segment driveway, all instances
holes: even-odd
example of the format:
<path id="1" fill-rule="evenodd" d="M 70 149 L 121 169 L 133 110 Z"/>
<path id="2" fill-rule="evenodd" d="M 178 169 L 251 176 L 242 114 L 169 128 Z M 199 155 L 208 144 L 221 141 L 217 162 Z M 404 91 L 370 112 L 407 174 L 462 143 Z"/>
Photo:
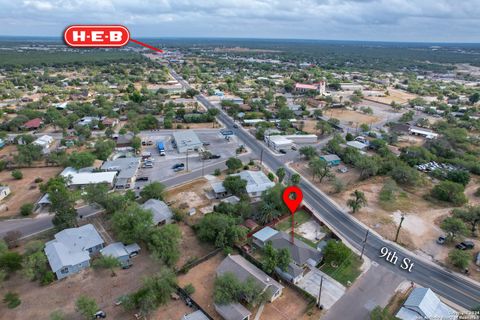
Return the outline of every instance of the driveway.
<path id="1" fill-rule="evenodd" d="M 319 270 L 315 268 L 308 272 L 304 277 L 297 285 L 315 297 L 318 297 L 320 286 L 321 278 L 323 275 L 323 281 L 321 297 L 321 303 L 324 307 L 324 309 L 329 309 L 345 294 L 346 288 L 338 282 L 333 279 L 329 276 Z"/>
<path id="2" fill-rule="evenodd" d="M 385 307 L 392 296 L 400 284 L 406 279 L 397 273 L 395 273 L 388 269 L 373 262 L 370 268 L 361 278 L 357 280 L 344 296 L 326 313 L 322 320 L 335 320 L 339 319 L 348 320 L 358 320 L 369 319 L 370 312 L 377 306 Z"/>

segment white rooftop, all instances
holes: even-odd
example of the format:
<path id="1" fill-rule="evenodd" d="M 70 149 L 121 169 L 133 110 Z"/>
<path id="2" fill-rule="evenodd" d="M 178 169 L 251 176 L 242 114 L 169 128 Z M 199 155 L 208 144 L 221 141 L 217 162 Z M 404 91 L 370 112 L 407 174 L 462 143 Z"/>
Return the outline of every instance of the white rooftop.
<path id="1" fill-rule="evenodd" d="M 435 295 L 431 289 L 427 288 L 415 288 L 410 294 L 402 307 L 396 315 L 397 318 L 404 320 L 429 319 L 439 318 L 446 319 L 458 319 L 458 314 L 456 311 L 445 304 Z"/>

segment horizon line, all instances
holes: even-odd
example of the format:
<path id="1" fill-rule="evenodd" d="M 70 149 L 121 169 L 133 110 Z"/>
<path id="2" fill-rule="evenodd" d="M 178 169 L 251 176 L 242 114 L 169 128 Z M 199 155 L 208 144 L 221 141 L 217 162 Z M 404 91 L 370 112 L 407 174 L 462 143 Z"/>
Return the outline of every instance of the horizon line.
<path id="1" fill-rule="evenodd" d="M 265 40 L 288 41 L 307 41 L 330 42 L 356 42 L 379 43 L 389 43 L 418 44 L 471 44 L 480 44 L 480 42 L 471 42 L 465 41 L 461 42 L 447 41 L 431 41 L 409 40 L 364 40 L 342 39 L 324 39 L 302 38 L 278 38 L 256 37 L 243 37 L 211 36 L 139 36 L 138 39 L 152 39 L 159 40 L 163 38 L 166 39 L 204 39 L 227 40 Z M 0 38 L 46 38 L 63 40 L 63 36 L 39 35 L 0 35 Z"/>

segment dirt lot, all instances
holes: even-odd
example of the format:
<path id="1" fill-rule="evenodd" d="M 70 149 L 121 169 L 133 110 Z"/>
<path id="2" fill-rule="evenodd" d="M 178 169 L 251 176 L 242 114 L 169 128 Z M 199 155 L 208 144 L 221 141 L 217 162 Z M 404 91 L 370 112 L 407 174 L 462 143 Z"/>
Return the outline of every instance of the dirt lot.
<path id="1" fill-rule="evenodd" d="M 117 277 L 110 277 L 110 270 L 95 270 L 91 268 L 42 288 L 37 282 L 30 282 L 20 275 L 15 275 L 4 283 L 0 291 L 0 297 L 10 290 L 19 294 L 22 302 L 20 306 L 14 309 L 7 309 L 2 306 L 2 318 L 15 320 L 26 319 L 48 319 L 51 312 L 60 308 L 65 314 L 67 319 L 82 319 L 81 315 L 75 312 L 75 301 L 80 295 L 84 294 L 94 298 L 101 309 L 105 311 L 110 319 L 133 319 L 133 313 L 125 312 L 121 306 L 115 306 L 114 303 L 118 297 L 138 289 L 141 285 L 141 278 L 159 271 L 159 265 L 149 258 L 144 251 L 138 256 L 134 258 L 132 268 L 125 270 L 117 270 Z M 170 304 L 165 307 L 172 319 L 178 319 L 185 313 L 190 311 L 183 308 L 184 303 L 172 302 L 176 305 L 171 308 Z M 157 314 L 162 314 L 157 319 L 166 319 L 159 310 Z"/>
<path id="2" fill-rule="evenodd" d="M 356 127 L 356 125 L 364 124 L 373 124 L 380 121 L 379 117 L 372 115 L 368 115 L 357 111 L 344 109 L 331 109 L 327 111 L 326 110 L 325 115 L 329 117 L 339 119 L 343 123 L 352 127 Z"/>
<path id="3" fill-rule="evenodd" d="M 179 285 L 182 287 L 190 283 L 194 285 L 195 291 L 192 296 L 195 301 L 203 308 L 215 319 L 221 319 L 220 315 L 215 310 L 213 303 L 213 292 L 215 276 L 216 276 L 215 270 L 224 258 L 223 254 L 217 254 L 217 255 L 191 269 L 187 274 L 179 276 L 178 279 Z"/>
<path id="4" fill-rule="evenodd" d="M 394 240 L 397 228 L 403 214 L 405 216 L 398 242 L 419 254 L 442 264 L 447 264 L 448 254 L 455 244 L 441 246 L 435 242 L 438 237 L 444 234 L 440 227 L 441 221 L 450 214 L 453 208 L 442 203 L 433 203 L 424 197 L 431 189 L 433 185 L 428 179 L 426 185 L 412 189 L 400 189 L 394 202 L 384 203 L 379 200 L 379 194 L 387 177 L 377 177 L 364 181 L 358 181 L 359 174 L 357 170 L 349 168 L 349 172 L 342 174 L 335 172 L 336 176 L 346 184 L 345 190 L 337 194 L 332 193 L 333 187 L 327 179 L 320 184 L 317 180 L 314 184 L 334 199 L 336 203 L 349 212 L 351 210 L 345 205 L 354 190 L 363 191 L 367 199 L 368 205 L 355 214 L 356 218 L 387 239 Z M 480 198 L 473 195 L 478 188 L 479 178 L 475 176 L 464 192 L 470 200 L 470 205 L 480 205 Z M 311 181 L 311 174 L 304 161 L 293 165 L 294 168 Z M 480 269 L 473 264 L 473 254 L 479 250 L 472 250 L 472 262 L 470 268 L 472 278 L 480 281 Z M 475 248 L 480 247 L 480 239 L 474 238 Z"/>
<path id="5" fill-rule="evenodd" d="M 285 287 L 282 294 L 280 298 L 279 298 L 272 303 L 266 303 L 262 313 L 260 319 L 264 320 L 275 319 L 283 320 L 292 319 L 302 319 L 304 318 L 309 319 L 306 315 L 307 307 L 307 301 L 298 293 L 289 287 Z M 253 313 L 254 315 L 257 313 Z"/>
<path id="6" fill-rule="evenodd" d="M 389 96 L 381 97 L 368 97 L 369 100 L 371 100 L 386 104 L 391 104 L 392 100 L 393 101 L 400 104 L 408 103 L 408 101 L 417 97 L 415 94 L 413 94 L 400 90 L 390 87 L 388 89 L 389 92 Z"/>
<path id="7" fill-rule="evenodd" d="M 0 172 L 0 183 L 9 186 L 11 191 L 11 194 L 1 201 L 0 210 L 0 217 L 11 217 L 17 215 L 22 204 L 27 203 L 33 203 L 37 201 L 41 194 L 38 185 L 34 181 L 36 178 L 41 177 L 45 183 L 50 178 L 55 176 L 63 170 L 59 167 L 46 167 L 44 168 L 31 168 L 19 169 L 23 174 L 23 179 L 19 180 L 12 178 L 11 171 L 4 171 Z"/>
<path id="8" fill-rule="evenodd" d="M 303 120 L 304 124 L 303 131 L 304 131 L 311 134 L 315 134 L 318 132 L 315 127 L 316 127 L 317 120 Z"/>
<path id="9" fill-rule="evenodd" d="M 178 226 L 180 227 L 182 234 L 182 239 L 180 247 L 180 251 L 182 254 L 178 262 L 177 263 L 177 267 L 181 267 L 190 260 L 196 258 L 200 258 L 204 256 L 215 249 L 209 243 L 202 243 L 199 241 L 191 227 L 190 227 L 184 223 L 179 223 Z"/>

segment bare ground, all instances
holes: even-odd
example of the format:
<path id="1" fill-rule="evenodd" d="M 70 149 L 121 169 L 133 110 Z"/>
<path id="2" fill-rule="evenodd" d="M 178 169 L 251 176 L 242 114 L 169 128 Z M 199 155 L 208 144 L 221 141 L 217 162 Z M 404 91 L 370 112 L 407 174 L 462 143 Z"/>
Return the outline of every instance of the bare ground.
<path id="1" fill-rule="evenodd" d="M 0 208 L 0 217 L 12 217 L 18 215 L 21 206 L 26 203 L 35 203 L 41 195 L 38 184 L 33 181 L 37 178 L 42 178 L 45 183 L 48 179 L 55 176 L 63 169 L 59 167 L 46 167 L 44 168 L 31 168 L 19 169 L 23 174 L 23 178 L 19 180 L 12 178 L 10 170 L 0 172 L 0 184 L 6 185 L 10 186 L 11 194 L 1 201 Z"/>

